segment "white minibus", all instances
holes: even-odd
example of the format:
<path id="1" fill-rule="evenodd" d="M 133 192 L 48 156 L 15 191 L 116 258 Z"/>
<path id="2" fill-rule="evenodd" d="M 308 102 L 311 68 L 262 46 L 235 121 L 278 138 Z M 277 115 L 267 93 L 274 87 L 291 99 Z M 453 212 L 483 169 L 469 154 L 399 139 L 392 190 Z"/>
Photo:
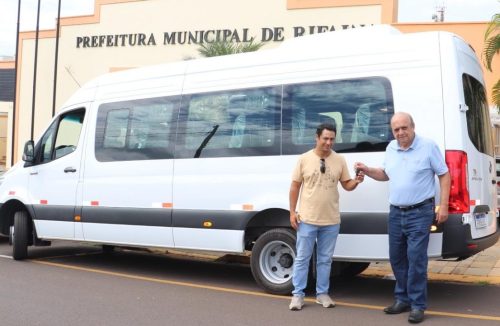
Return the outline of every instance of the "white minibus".
<path id="1" fill-rule="evenodd" d="M 313 147 L 315 129 L 321 121 L 335 123 L 338 128 L 334 150 L 345 156 L 349 167 L 359 160 L 371 166 L 383 166 L 385 148 L 392 139 L 390 120 L 395 111 L 408 111 L 414 118 L 417 134 L 436 140 L 450 169 L 452 184 L 449 204 L 450 218 L 443 226 L 433 228 L 428 251 L 431 259 L 464 259 L 494 244 L 498 240 L 494 147 L 481 67 L 473 50 L 460 37 L 446 32 L 403 33 L 384 25 L 301 37 L 286 41 L 276 49 L 166 64 L 106 74 L 85 85 L 70 98 L 38 140 L 26 142 L 23 159 L 0 178 L 0 233 L 11 238 L 14 259 L 28 258 L 28 246 L 44 244 L 58 239 L 112 246 L 185 249 L 245 254 L 251 252 L 251 270 L 258 284 L 271 293 L 289 293 L 295 250 L 295 234 L 289 223 L 288 198 L 292 170 L 299 155 Z M 357 275 L 371 262 L 388 260 L 388 184 L 368 179 L 354 191 L 340 193 L 341 229 L 334 256 L 334 274 L 339 275 Z"/>

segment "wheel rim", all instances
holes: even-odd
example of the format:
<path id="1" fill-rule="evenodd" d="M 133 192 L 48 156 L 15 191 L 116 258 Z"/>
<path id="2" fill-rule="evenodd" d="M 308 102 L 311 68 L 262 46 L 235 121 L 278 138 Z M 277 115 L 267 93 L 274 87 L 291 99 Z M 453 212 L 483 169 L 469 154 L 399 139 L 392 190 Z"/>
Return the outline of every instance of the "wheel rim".
<path id="1" fill-rule="evenodd" d="M 265 245 L 260 254 L 260 266 L 263 276 L 269 281 L 276 284 L 283 284 L 290 280 L 292 276 L 293 264 L 295 257 L 294 251 L 287 243 L 280 241 L 272 241 Z"/>

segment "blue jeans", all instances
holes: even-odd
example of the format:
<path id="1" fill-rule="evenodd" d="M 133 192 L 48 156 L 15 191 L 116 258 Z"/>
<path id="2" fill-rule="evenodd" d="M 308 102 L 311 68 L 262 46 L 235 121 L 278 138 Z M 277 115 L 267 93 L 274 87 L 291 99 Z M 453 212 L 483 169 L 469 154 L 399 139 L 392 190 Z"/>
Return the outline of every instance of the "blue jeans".
<path id="1" fill-rule="evenodd" d="M 316 287 L 316 294 L 328 294 L 329 289 L 331 265 L 336 242 L 341 224 L 322 226 L 303 223 L 300 223 L 297 231 L 296 254 L 293 271 L 293 282 L 294 290 L 291 292 L 296 296 L 305 296 L 304 289 L 306 288 L 310 259 L 312 255 L 315 243 L 317 243 L 317 257 L 316 268 L 317 272 Z"/>
<path id="2" fill-rule="evenodd" d="M 396 281 L 394 293 L 395 299 L 397 301 L 410 304 L 412 309 L 426 310 L 427 306 L 427 275 L 428 257 L 427 252 L 431 225 L 435 216 L 434 207 L 434 203 L 429 203 L 419 207 L 405 211 L 393 206 L 390 207 L 388 226 L 389 234 L 389 252 L 391 265 Z"/>

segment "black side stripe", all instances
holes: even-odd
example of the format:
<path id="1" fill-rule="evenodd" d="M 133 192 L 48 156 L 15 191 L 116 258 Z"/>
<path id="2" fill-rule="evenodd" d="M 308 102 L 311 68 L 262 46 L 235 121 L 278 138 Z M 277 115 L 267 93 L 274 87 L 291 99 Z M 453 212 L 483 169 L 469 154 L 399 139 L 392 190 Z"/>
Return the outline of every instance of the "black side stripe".
<path id="1" fill-rule="evenodd" d="M 86 223 L 116 224 L 161 227 L 206 228 L 203 222 L 211 222 L 211 229 L 234 230 L 244 230 L 252 218 L 257 212 L 249 211 L 205 210 L 201 210 L 146 208 L 122 208 L 91 206 L 80 207 L 43 205 L 35 205 L 36 220 L 45 220 L 69 222 L 74 221 L 75 211 L 81 216 L 81 222 Z M 340 234 L 387 234 L 388 213 L 341 213 L 341 223 Z"/>

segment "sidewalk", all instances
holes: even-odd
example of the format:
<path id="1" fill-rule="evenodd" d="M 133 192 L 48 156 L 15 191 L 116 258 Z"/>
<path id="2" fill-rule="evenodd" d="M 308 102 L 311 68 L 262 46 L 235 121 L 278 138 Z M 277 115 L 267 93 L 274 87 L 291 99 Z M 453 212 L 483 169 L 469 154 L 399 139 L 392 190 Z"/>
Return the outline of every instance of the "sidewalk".
<path id="1" fill-rule="evenodd" d="M 495 245 L 471 257 L 462 261 L 430 261 L 428 267 L 428 277 L 430 281 L 446 281 L 465 282 L 485 284 L 493 284 L 500 285 L 500 239 Z M 367 276 L 375 276 L 387 278 L 394 278 L 389 263 L 385 262 L 381 263 L 373 263 L 361 274 Z"/>

